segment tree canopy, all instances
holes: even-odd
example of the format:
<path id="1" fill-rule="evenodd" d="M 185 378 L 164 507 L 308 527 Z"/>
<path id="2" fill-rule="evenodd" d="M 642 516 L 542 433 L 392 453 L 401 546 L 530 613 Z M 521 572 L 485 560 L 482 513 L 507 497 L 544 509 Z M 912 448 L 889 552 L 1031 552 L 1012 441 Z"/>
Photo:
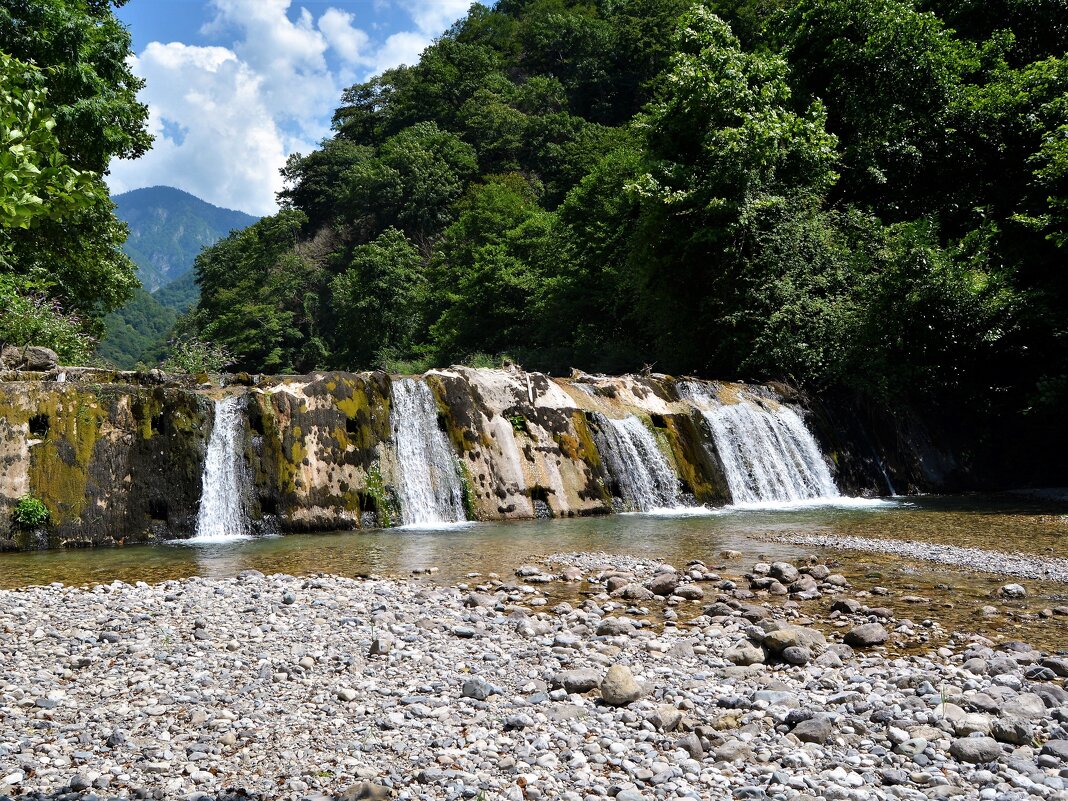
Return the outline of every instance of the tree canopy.
<path id="1" fill-rule="evenodd" d="M 66 361 L 84 361 L 92 351 L 90 338 L 102 332 L 101 317 L 124 302 L 137 286 L 134 267 L 120 249 L 127 233 L 116 217 L 103 178 L 112 157 L 133 158 L 143 153 L 152 142 L 146 129 L 148 109 L 135 98 L 142 83 L 129 69 L 130 38 L 111 10 L 118 4 L 94 0 L 0 0 L 0 138 L 5 142 L 0 165 L 0 340 L 54 346 Z"/>
<path id="2" fill-rule="evenodd" d="M 493 8 L 477 4 L 411 66 L 394 69 L 347 90 L 334 116 L 334 133 L 317 151 L 289 160 L 281 214 L 204 252 L 197 264 L 203 295 L 190 329 L 223 344 L 246 369 L 411 367 L 501 353 L 548 371 L 656 369 L 710 376 L 792 380 L 806 389 L 856 391 L 886 404 L 901 398 L 1049 421 L 1068 396 L 1065 258 L 1068 160 L 1068 20 L 1062 0 L 978 2 L 950 0 L 499 0 Z"/>

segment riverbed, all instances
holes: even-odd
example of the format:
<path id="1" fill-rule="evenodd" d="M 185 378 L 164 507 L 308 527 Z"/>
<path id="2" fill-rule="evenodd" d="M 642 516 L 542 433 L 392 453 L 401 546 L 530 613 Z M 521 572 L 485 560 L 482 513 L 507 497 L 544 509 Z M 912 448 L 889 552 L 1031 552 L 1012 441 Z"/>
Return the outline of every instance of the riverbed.
<path id="1" fill-rule="evenodd" d="M 855 801 L 943 798 L 1068 801 L 1068 660 L 1015 642 L 993 649 L 989 641 L 896 616 L 882 606 L 884 597 L 851 584 L 828 564 L 745 563 L 751 579 L 733 586 L 699 562 L 677 571 L 655 560 L 600 553 L 558 554 L 495 581 L 485 576 L 453 587 L 410 579 L 268 576 L 250 569 L 233 578 L 196 577 L 153 584 L 116 583 L 84 590 L 56 585 L 0 592 L 0 794 L 39 800 L 177 798 L 222 801 L 401 799 L 688 801 L 713 798 L 832 799 Z M 839 601 L 828 617 L 793 592 L 805 585 Z M 793 597 L 772 602 L 761 588 L 789 582 Z M 575 588 L 576 604 L 553 600 L 559 586 Z M 937 649 L 927 634 L 942 631 Z"/>
<path id="2" fill-rule="evenodd" d="M 421 581 L 450 585 L 493 572 L 506 577 L 520 565 L 554 552 L 600 552 L 660 560 L 680 566 L 695 558 L 717 566 L 725 577 L 740 576 L 755 560 L 797 560 L 811 553 L 834 564 L 858 588 L 890 587 L 886 604 L 911 617 L 937 617 L 947 629 L 983 634 L 994 639 L 1021 639 L 1050 646 L 1065 642 L 1066 619 L 1047 613 L 1068 605 L 1068 583 L 1000 574 L 996 560 L 968 560 L 968 564 L 952 565 L 895 554 L 793 543 L 782 539 L 817 536 L 830 542 L 851 537 L 873 542 L 935 543 L 1031 557 L 1039 564 L 1068 556 L 1068 503 L 1056 496 L 1003 495 L 896 498 L 879 501 L 842 501 L 837 505 L 785 506 L 514 522 L 474 523 L 445 528 L 393 529 L 245 539 L 227 542 L 175 542 L 152 545 L 63 552 L 0 554 L 0 587 L 11 588 L 60 582 L 69 586 L 87 586 L 115 581 L 152 583 L 195 576 L 228 578 L 248 569 L 294 575 L 327 573 L 346 577 L 419 575 Z M 998 589 L 1011 581 L 1026 586 L 1026 598 L 1002 599 Z M 740 556 L 724 562 L 721 553 L 735 550 Z"/>

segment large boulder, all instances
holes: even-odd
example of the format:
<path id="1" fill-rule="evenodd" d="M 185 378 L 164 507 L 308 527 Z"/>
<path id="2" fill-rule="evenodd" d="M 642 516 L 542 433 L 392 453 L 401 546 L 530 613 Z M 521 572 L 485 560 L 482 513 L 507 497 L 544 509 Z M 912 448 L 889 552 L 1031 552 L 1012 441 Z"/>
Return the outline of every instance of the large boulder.
<path id="1" fill-rule="evenodd" d="M 785 624 L 776 623 L 772 624 L 764 624 L 773 628 L 765 633 L 762 644 L 769 652 L 777 656 L 781 655 L 786 649 L 797 646 L 807 648 L 813 654 L 820 654 L 827 648 L 826 638 L 818 630 Z"/>
<path id="2" fill-rule="evenodd" d="M 950 747 L 951 755 L 960 761 L 975 764 L 983 764 L 995 761 L 1002 755 L 1002 747 L 995 739 L 988 737 L 965 737 L 953 741 Z"/>
<path id="3" fill-rule="evenodd" d="M 1050 740 L 1043 745 L 1040 753 L 1045 756 L 1050 756 L 1062 762 L 1068 762 L 1068 740 Z"/>
<path id="4" fill-rule="evenodd" d="M 726 659 L 736 665 L 743 666 L 747 666 L 757 664 L 763 664 L 765 661 L 765 654 L 763 649 L 752 643 L 747 641 L 743 641 L 731 647 L 725 654 Z"/>
<path id="5" fill-rule="evenodd" d="M 788 585 L 797 580 L 800 574 L 797 568 L 791 564 L 786 562 L 776 562 L 771 565 L 769 573 L 772 577 L 777 579 L 782 583 Z"/>
<path id="6" fill-rule="evenodd" d="M 562 688 L 569 693 L 585 693 L 601 685 L 601 676 L 598 670 L 591 669 L 573 669 L 559 672 L 551 677 L 551 686 Z"/>
<path id="7" fill-rule="evenodd" d="M 630 620 L 620 617 L 605 617 L 599 624 L 596 630 L 597 636 L 633 636 L 636 632 L 635 625 Z"/>
<path id="8" fill-rule="evenodd" d="M 1012 717 L 1002 717 L 993 719 L 991 726 L 991 734 L 997 741 L 1016 745 L 1028 745 L 1034 740 L 1034 726 L 1028 721 Z"/>
<path id="9" fill-rule="evenodd" d="M 38 372 L 45 372 L 56 367 L 58 363 L 58 356 L 55 351 L 45 347 L 31 345 L 23 348 L 23 366 L 26 370 Z"/>
<path id="10" fill-rule="evenodd" d="M 664 596 L 670 595 L 679 586 L 679 576 L 673 571 L 663 571 L 658 573 L 644 585 L 645 587 L 655 595 Z"/>
<path id="11" fill-rule="evenodd" d="M 0 347 L 0 369 L 15 369 L 21 366 L 23 361 L 22 349 L 4 342 Z"/>
<path id="12" fill-rule="evenodd" d="M 845 643 L 853 647 L 871 647 L 885 643 L 889 639 L 889 634 L 885 627 L 878 623 L 869 623 L 856 626 L 845 635 Z"/>
<path id="13" fill-rule="evenodd" d="M 1022 693 L 1006 701 L 1001 707 L 1001 715 L 1005 717 L 1013 717 L 1026 720 L 1037 720 L 1043 718 L 1046 714 L 1046 706 L 1041 696 L 1036 693 Z"/>
<path id="14" fill-rule="evenodd" d="M 801 742 L 823 744 L 831 737 L 833 730 L 830 719 L 825 716 L 816 716 L 809 719 L 800 721 L 794 728 L 792 732 Z"/>
<path id="15" fill-rule="evenodd" d="M 610 667 L 601 682 L 600 687 L 602 699 L 608 704 L 614 706 L 625 706 L 637 700 L 641 695 L 641 687 L 634 678 L 629 668 L 624 665 L 617 664 Z"/>

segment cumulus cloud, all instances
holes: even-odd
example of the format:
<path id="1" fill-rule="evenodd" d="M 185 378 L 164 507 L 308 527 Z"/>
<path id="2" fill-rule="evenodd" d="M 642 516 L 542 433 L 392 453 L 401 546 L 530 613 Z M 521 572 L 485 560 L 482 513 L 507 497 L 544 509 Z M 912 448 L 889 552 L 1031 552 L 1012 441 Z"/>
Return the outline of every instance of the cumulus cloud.
<path id="1" fill-rule="evenodd" d="M 353 15 L 331 7 L 319 19 L 318 26 L 325 39 L 341 58 L 354 65 L 368 65 L 374 62 L 369 58 L 370 37 L 366 32 L 355 27 Z"/>
<path id="2" fill-rule="evenodd" d="M 472 4 L 474 0 L 399 0 L 399 4 L 407 13 L 422 33 L 428 36 L 436 36 L 448 28 L 457 20 L 465 15 Z"/>
<path id="3" fill-rule="evenodd" d="M 398 5 L 404 10 L 415 25 L 416 30 L 398 32 L 389 36 L 378 49 L 373 64 L 375 73 L 404 64 L 411 65 L 417 62 L 422 51 L 455 22 L 466 14 L 472 4 L 472 0 L 398 0 Z"/>
<path id="4" fill-rule="evenodd" d="M 402 65 L 412 65 L 417 62 L 421 53 L 431 42 L 430 38 L 420 33 L 414 32 L 399 32 L 389 36 L 375 54 L 373 73 L 379 73 L 385 70 Z"/>
<path id="5" fill-rule="evenodd" d="M 193 47 L 180 43 L 162 44 L 154 41 L 132 63 L 136 72 L 147 80 L 145 98 L 150 108 L 150 129 L 157 139 L 150 154 L 135 162 L 113 161 L 110 182 L 114 192 L 150 185 L 169 185 L 184 189 L 215 204 L 262 214 L 274 210 L 274 193 L 280 189 L 278 171 L 285 163 L 288 137 L 279 129 L 263 100 L 263 78 L 225 47 Z"/>
<path id="6" fill-rule="evenodd" d="M 152 42 L 131 62 L 135 73 L 147 80 L 141 98 L 150 109 L 150 129 L 157 139 L 152 150 L 136 162 L 114 161 L 109 179 L 113 193 L 158 184 L 177 186 L 215 204 L 263 215 L 276 210 L 275 194 L 283 187 L 279 171 L 290 153 L 310 151 L 329 131 L 329 120 L 345 86 L 400 64 L 415 64 L 425 46 L 468 10 L 471 0 L 394 0 L 410 17 L 414 30 L 377 31 L 374 40 L 352 13 L 330 6 L 318 18 L 291 0 L 209 0 L 210 16 L 200 33 L 216 46 Z"/>

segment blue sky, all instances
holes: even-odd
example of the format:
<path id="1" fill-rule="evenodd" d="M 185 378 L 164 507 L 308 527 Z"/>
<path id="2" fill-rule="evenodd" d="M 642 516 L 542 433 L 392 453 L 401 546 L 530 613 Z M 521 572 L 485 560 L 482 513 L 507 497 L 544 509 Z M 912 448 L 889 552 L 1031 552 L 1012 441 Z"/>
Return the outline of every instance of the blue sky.
<path id="1" fill-rule="evenodd" d="M 423 48 L 466 12 L 472 0 L 141 0 L 132 0 L 116 12 L 129 28 L 133 39 L 133 70 L 148 82 L 140 97 L 150 108 L 150 129 L 157 139 L 151 152 L 137 161 L 113 160 L 108 181 L 114 194 L 149 185 L 174 185 L 215 204 L 261 215 L 275 211 L 275 194 L 281 187 L 280 169 L 291 152 L 308 153 L 329 131 L 329 122 L 343 88 L 390 67 L 415 62 Z"/>

